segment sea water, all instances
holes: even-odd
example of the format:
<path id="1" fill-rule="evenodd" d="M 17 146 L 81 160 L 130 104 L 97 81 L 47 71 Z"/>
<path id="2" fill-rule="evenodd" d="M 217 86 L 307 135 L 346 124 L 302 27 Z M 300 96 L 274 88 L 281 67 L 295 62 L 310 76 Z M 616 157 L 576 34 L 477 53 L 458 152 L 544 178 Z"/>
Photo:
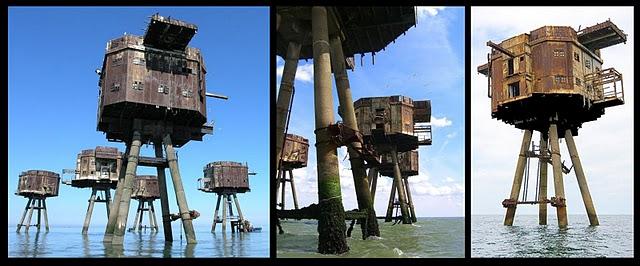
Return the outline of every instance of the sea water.
<path id="1" fill-rule="evenodd" d="M 386 223 L 378 219 L 381 238 L 362 240 L 360 225 L 354 225 L 351 237 L 346 240 L 350 249 L 347 253 L 339 255 L 324 255 L 317 253 L 318 240 L 317 227 L 317 221 L 313 220 L 287 220 L 280 222 L 286 234 L 277 234 L 277 257 L 316 257 L 339 258 L 347 257 L 378 258 L 412 258 L 435 257 L 464 257 L 465 243 L 465 222 L 463 217 L 443 218 L 439 217 L 433 218 L 426 218 L 420 217 L 416 223 L 410 225 Z"/>
<path id="2" fill-rule="evenodd" d="M 590 226 L 587 215 L 569 215 L 567 229 L 559 229 L 557 225 L 557 219 L 550 214 L 546 225 L 538 225 L 538 215 L 520 215 L 516 214 L 513 226 L 503 226 L 504 215 L 475 216 L 471 216 L 471 257 L 633 257 L 633 221 L 631 215 L 598 215 L 600 226 Z"/>
<path id="3" fill-rule="evenodd" d="M 48 234 L 42 227 L 40 232 L 37 232 L 35 227 L 30 227 L 28 234 L 22 228 L 20 233 L 15 233 L 16 227 L 9 227 L 8 238 L 8 257 L 73 257 L 77 258 L 114 257 L 154 257 L 175 258 L 194 257 L 198 258 L 217 257 L 269 257 L 269 231 L 264 226 L 262 232 L 242 233 L 231 233 L 229 226 L 226 233 L 221 233 L 219 224 L 216 233 L 210 233 L 211 227 L 195 227 L 198 244 L 187 246 L 185 237 L 182 231 L 182 241 L 180 227 L 172 226 L 174 242 L 165 244 L 162 228 L 158 233 L 152 232 L 148 229 L 142 232 L 126 232 L 123 246 L 103 245 L 104 226 L 91 226 L 87 235 L 81 235 L 82 226 L 51 226 Z"/>

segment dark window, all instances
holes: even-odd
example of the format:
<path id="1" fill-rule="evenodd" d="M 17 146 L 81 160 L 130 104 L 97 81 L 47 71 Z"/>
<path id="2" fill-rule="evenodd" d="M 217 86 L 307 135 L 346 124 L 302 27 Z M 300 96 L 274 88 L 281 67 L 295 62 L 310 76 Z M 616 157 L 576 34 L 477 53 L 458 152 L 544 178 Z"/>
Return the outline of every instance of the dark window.
<path id="1" fill-rule="evenodd" d="M 143 90 L 144 86 L 144 83 L 140 81 L 134 81 L 132 87 L 132 89 L 137 90 Z"/>
<path id="2" fill-rule="evenodd" d="M 521 56 L 520 59 L 521 62 L 524 61 L 524 56 Z"/>
<path id="3" fill-rule="evenodd" d="M 578 52 L 574 52 L 574 59 L 579 62 L 580 61 L 580 57 Z"/>
<path id="4" fill-rule="evenodd" d="M 113 83 L 110 90 L 111 92 L 118 91 L 119 91 L 120 88 L 120 84 L 118 83 Z"/>
<path id="5" fill-rule="evenodd" d="M 515 82 L 515 83 L 508 84 L 508 96 L 511 97 L 516 97 L 520 95 L 519 92 L 519 82 Z"/>
<path id="6" fill-rule="evenodd" d="M 510 59 L 507 61 L 508 75 L 513 75 L 514 73 L 514 66 L 513 59 Z"/>
<path id="7" fill-rule="evenodd" d="M 565 55 L 565 54 L 564 50 L 560 49 L 555 49 L 553 52 L 554 57 L 564 57 Z"/>
<path id="8" fill-rule="evenodd" d="M 581 81 L 577 76 L 575 79 L 575 85 L 580 86 L 581 86 Z"/>
<path id="9" fill-rule="evenodd" d="M 555 78 L 555 82 L 558 83 L 566 83 L 567 81 L 567 77 L 565 76 L 560 75 L 556 75 Z"/>
<path id="10" fill-rule="evenodd" d="M 585 65 L 586 68 L 590 69 L 591 67 L 591 63 L 589 59 L 588 59 L 584 61 Z"/>

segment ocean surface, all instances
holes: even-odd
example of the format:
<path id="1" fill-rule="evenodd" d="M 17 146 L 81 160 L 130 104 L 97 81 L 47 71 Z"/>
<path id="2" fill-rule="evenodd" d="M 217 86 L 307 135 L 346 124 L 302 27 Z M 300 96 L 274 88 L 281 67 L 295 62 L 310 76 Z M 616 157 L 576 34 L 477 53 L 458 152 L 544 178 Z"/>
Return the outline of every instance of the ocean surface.
<path id="1" fill-rule="evenodd" d="M 633 221 L 631 215 L 598 215 L 600 226 L 590 226 L 586 215 L 568 215 L 569 225 L 567 229 L 558 229 L 556 215 L 552 208 L 546 226 L 538 225 L 538 215 L 520 215 L 516 214 L 513 226 L 503 226 L 504 215 L 479 216 L 475 215 L 471 217 L 471 257 L 633 257 Z"/>
<path id="2" fill-rule="evenodd" d="M 9 227 L 8 236 L 8 257 L 80 257 L 84 258 L 125 257 L 144 257 L 175 258 L 194 257 L 198 258 L 217 257 L 269 257 L 269 229 L 264 225 L 261 232 L 249 233 L 231 233 L 228 226 L 226 234 L 221 233 L 219 224 L 216 233 L 210 233 L 211 227 L 195 227 L 198 244 L 188 246 L 183 232 L 182 243 L 180 239 L 180 227 L 172 226 L 174 241 L 170 244 L 165 244 L 162 229 L 157 233 L 153 233 L 148 230 L 142 233 L 134 232 L 125 233 L 124 245 L 119 248 L 109 245 L 104 245 L 102 241 L 104 234 L 104 226 L 91 226 L 88 235 L 83 236 L 81 232 L 82 226 L 50 226 L 50 231 L 46 234 L 43 227 L 39 233 L 32 226 L 29 233 L 25 233 L 23 228 L 19 234 L 15 232 L 16 226 Z"/>
<path id="3" fill-rule="evenodd" d="M 285 234 L 277 235 L 277 257 L 299 257 L 352 258 L 383 258 L 387 257 L 396 258 L 453 257 L 464 257 L 465 243 L 465 223 L 463 217 L 445 218 L 418 218 L 417 223 L 409 225 L 386 223 L 378 219 L 382 237 L 378 239 L 361 240 L 360 225 L 355 225 L 351 237 L 347 239 L 350 251 L 341 255 L 325 255 L 317 253 L 318 238 L 317 233 L 317 220 L 286 220 L 281 222 Z"/>

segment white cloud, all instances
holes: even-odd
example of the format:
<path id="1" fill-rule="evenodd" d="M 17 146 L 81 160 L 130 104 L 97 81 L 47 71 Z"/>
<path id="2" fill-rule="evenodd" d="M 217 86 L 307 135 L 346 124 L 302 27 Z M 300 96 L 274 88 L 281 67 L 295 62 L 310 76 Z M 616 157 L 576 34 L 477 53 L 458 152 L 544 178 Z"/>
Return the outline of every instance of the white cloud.
<path id="1" fill-rule="evenodd" d="M 445 7 L 439 6 L 435 7 L 431 6 L 418 6 L 417 9 L 417 14 L 418 18 L 422 19 L 428 16 L 435 16 L 439 13 L 438 12 L 445 9 Z"/>
<path id="2" fill-rule="evenodd" d="M 449 139 L 455 138 L 457 136 L 457 132 L 453 132 L 448 134 L 445 136 Z"/>
<path id="3" fill-rule="evenodd" d="M 310 83 L 314 82 L 313 81 L 313 64 L 311 63 L 301 64 L 299 63 L 296 70 L 295 80 L 298 81 Z M 276 72 L 278 78 L 281 78 L 283 73 L 284 65 L 281 65 L 277 67 Z"/>
<path id="4" fill-rule="evenodd" d="M 444 181 L 445 182 L 449 183 L 454 181 L 454 179 L 450 177 L 446 177 Z"/>
<path id="5" fill-rule="evenodd" d="M 431 117 L 431 125 L 434 127 L 444 127 L 451 126 L 453 122 L 446 117 L 439 118 L 432 116 Z"/>

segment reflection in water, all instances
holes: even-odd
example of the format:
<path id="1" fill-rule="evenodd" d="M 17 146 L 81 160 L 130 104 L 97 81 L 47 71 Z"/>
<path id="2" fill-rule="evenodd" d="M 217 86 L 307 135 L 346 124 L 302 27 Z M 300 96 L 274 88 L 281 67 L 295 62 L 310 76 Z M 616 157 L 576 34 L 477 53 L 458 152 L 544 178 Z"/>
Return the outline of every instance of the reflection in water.
<path id="1" fill-rule="evenodd" d="M 16 257 L 154 257 L 176 258 L 187 257 L 269 257 L 269 231 L 257 233 L 226 233 L 210 234 L 210 227 L 195 231 L 198 238 L 198 244 L 186 245 L 186 239 L 180 240 L 179 236 L 175 236 L 174 243 L 164 241 L 164 234 L 160 232 L 129 232 L 125 233 L 124 245 L 103 244 L 103 232 L 93 232 L 83 236 L 80 232 L 79 227 L 59 227 L 48 233 L 42 232 L 16 233 L 15 228 L 9 232 L 9 257 Z"/>

